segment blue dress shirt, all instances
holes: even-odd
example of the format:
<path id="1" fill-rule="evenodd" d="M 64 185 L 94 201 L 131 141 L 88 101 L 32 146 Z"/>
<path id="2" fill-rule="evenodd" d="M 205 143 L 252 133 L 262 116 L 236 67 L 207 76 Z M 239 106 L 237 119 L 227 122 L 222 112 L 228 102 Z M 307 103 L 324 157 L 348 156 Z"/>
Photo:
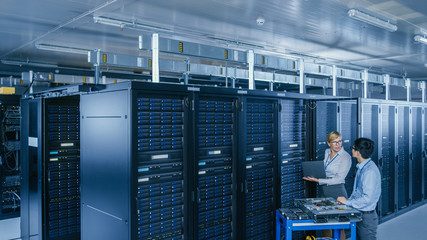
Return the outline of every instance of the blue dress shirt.
<path id="1" fill-rule="evenodd" d="M 353 191 L 351 195 L 345 204 L 350 206 L 361 211 L 370 211 L 374 210 L 379 199 L 381 194 L 381 176 L 378 168 L 374 162 L 369 158 L 362 162 L 357 164 L 356 167 L 358 168 L 354 184 Z"/>

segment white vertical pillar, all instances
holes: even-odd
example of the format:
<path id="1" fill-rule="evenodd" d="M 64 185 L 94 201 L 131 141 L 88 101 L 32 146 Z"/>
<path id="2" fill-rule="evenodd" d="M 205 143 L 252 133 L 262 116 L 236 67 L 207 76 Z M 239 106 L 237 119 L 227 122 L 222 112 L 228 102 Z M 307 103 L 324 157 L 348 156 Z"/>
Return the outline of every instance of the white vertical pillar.
<path id="1" fill-rule="evenodd" d="M 333 96 L 337 96 L 337 70 L 336 65 L 333 65 L 332 68 L 332 90 Z"/>
<path id="2" fill-rule="evenodd" d="M 389 74 L 385 74 L 384 77 L 385 88 L 385 92 L 386 96 L 385 95 L 385 100 L 390 100 L 390 76 Z"/>
<path id="3" fill-rule="evenodd" d="M 299 76 L 299 84 L 300 88 L 299 89 L 299 93 L 304 94 L 302 93 L 306 93 L 305 85 L 304 80 L 304 70 L 305 72 L 304 65 L 304 61 L 301 57 L 301 59 L 299 59 L 299 71 L 300 69 Z"/>
<path id="4" fill-rule="evenodd" d="M 405 85 L 407 89 L 407 102 L 410 102 L 411 98 L 411 81 L 409 78 L 405 80 Z"/>
<path id="5" fill-rule="evenodd" d="M 29 73 L 29 81 L 30 87 L 29 92 L 30 94 L 33 93 L 33 88 L 34 74 L 32 70 L 30 70 Z"/>
<path id="6" fill-rule="evenodd" d="M 254 84 L 254 52 L 253 50 L 249 50 L 247 53 L 247 59 L 249 75 L 249 89 L 252 90 L 253 90 L 255 85 Z"/>
<path id="7" fill-rule="evenodd" d="M 421 82 L 422 96 L 422 102 L 425 103 L 426 101 L 425 102 L 426 98 L 425 100 L 426 94 L 426 82 L 424 81 Z"/>
<path id="8" fill-rule="evenodd" d="M 363 73 L 363 84 L 364 82 L 363 86 L 364 84 L 363 98 L 368 98 L 368 71 L 366 68 Z"/>
<path id="9" fill-rule="evenodd" d="M 159 81 L 159 36 L 157 33 L 153 33 L 155 34 L 152 34 L 152 82 L 158 83 Z"/>

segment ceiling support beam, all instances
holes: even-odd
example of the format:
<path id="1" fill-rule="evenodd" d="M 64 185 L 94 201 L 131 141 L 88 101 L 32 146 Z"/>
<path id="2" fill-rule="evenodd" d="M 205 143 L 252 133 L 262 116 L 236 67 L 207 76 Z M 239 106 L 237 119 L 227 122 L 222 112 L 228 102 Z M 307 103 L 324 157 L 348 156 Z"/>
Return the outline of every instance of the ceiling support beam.
<path id="1" fill-rule="evenodd" d="M 368 71 L 366 68 L 363 72 L 363 98 L 368 98 Z"/>
<path id="2" fill-rule="evenodd" d="M 385 98 L 386 100 L 390 100 L 390 76 L 389 74 L 385 74 L 384 76 L 385 90 Z"/>
<path id="3" fill-rule="evenodd" d="M 406 80 L 405 78 L 405 84 L 407 91 L 407 102 L 410 102 L 411 98 L 411 81 L 408 77 Z"/>
<path id="4" fill-rule="evenodd" d="M 306 93 L 306 90 L 304 80 L 304 59 L 300 58 L 299 61 L 299 93 L 304 94 L 302 93 Z"/>
<path id="5" fill-rule="evenodd" d="M 337 96 L 337 70 L 336 65 L 333 65 L 332 68 L 332 90 L 333 96 Z"/>
<path id="6" fill-rule="evenodd" d="M 159 83 L 159 36 L 157 33 L 153 33 L 155 34 L 152 34 L 152 82 L 157 83 Z"/>
<path id="7" fill-rule="evenodd" d="M 248 73 L 249 81 L 249 88 L 250 90 L 254 90 L 255 89 L 254 74 L 254 52 L 253 50 L 249 50 L 247 53 L 247 59 L 248 67 L 249 75 Z"/>

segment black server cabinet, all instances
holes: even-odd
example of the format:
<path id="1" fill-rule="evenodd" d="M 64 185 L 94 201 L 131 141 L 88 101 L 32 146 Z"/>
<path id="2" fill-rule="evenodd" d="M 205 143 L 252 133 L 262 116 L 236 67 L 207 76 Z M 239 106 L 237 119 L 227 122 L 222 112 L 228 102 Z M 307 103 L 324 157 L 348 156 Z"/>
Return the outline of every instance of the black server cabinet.
<path id="1" fill-rule="evenodd" d="M 232 177 L 237 175 L 237 155 L 238 127 L 237 110 L 239 103 L 238 98 L 213 96 L 205 95 L 199 95 L 195 97 L 194 124 L 195 143 L 194 162 L 195 190 L 197 198 L 194 211 L 195 232 L 194 233 L 195 239 L 233 239 L 237 236 L 236 227 L 237 212 L 236 191 L 236 183 L 236 179 Z"/>
<path id="2" fill-rule="evenodd" d="M 93 94 L 89 94 L 81 96 L 82 164 L 81 170 L 82 190 L 82 239 L 188 239 L 187 206 L 187 181 L 190 175 L 186 173 L 187 146 L 186 146 L 189 98 L 181 92 L 176 91 L 180 86 L 163 90 L 159 85 L 145 85 L 131 82 L 106 86 L 106 90 Z"/>
<path id="3" fill-rule="evenodd" d="M 280 153 L 279 161 L 280 165 L 281 187 L 280 191 L 281 201 L 280 203 L 281 207 L 292 207 L 294 203 L 294 199 L 304 198 L 305 194 L 305 187 L 304 182 L 302 179 L 302 167 L 301 162 L 305 160 L 308 154 L 306 152 L 306 138 L 307 134 L 305 101 L 301 99 L 282 99 L 280 102 L 280 107 L 279 118 L 281 132 L 279 141 Z"/>
<path id="4" fill-rule="evenodd" d="M 244 125 L 242 150 L 245 151 L 240 159 L 241 163 L 240 166 L 244 166 L 242 182 L 244 190 L 244 213 L 243 226 L 244 236 L 238 239 L 273 239 L 274 225 L 274 211 L 277 205 L 276 200 L 275 193 L 278 187 L 275 183 L 278 179 L 276 171 L 278 167 L 277 148 L 277 111 L 277 100 L 260 99 L 247 97 L 244 101 L 243 108 L 243 119 Z"/>
<path id="5" fill-rule="evenodd" d="M 352 153 L 351 148 L 354 142 L 357 138 L 359 129 L 358 124 L 358 104 L 356 100 L 343 100 L 339 102 L 339 107 L 338 111 L 339 115 L 339 126 L 338 131 L 341 133 L 343 142 L 342 147 L 351 157 Z M 354 158 L 352 161 L 352 165 L 347 176 L 345 180 L 345 185 L 348 195 L 352 194 L 354 182 L 357 169 L 356 166 L 357 162 Z M 377 158 L 375 157 L 373 159 L 377 164 Z"/>
<path id="6" fill-rule="evenodd" d="M 79 96 L 70 96 L 68 97 L 29 99 L 22 101 L 22 165 L 22 182 L 21 235 L 23 239 L 80 239 L 80 180 L 79 125 Z"/>
<path id="7" fill-rule="evenodd" d="M 396 189 L 397 169 L 396 133 L 396 106 L 392 105 L 380 104 L 381 114 L 380 120 L 381 124 L 380 134 L 381 138 L 381 145 L 377 145 L 380 150 L 381 148 L 381 156 L 379 160 L 379 166 L 382 178 L 381 185 L 382 191 L 380 203 L 380 217 L 384 217 L 395 213 L 397 206 L 397 193 Z"/>
<path id="8" fill-rule="evenodd" d="M 410 127 L 409 120 L 409 106 L 397 105 L 397 132 L 398 136 L 397 140 L 398 148 L 398 156 L 397 161 L 398 175 L 397 179 L 398 209 L 401 209 L 409 206 L 410 202 L 410 164 L 409 157 L 410 159 L 409 150 L 410 149 L 409 142 Z"/>
<path id="9" fill-rule="evenodd" d="M 422 184 L 423 178 L 422 173 L 422 160 L 423 156 L 422 155 L 423 151 L 422 140 L 422 108 L 420 107 L 411 107 L 412 129 L 412 136 L 410 160 L 411 160 L 412 176 L 411 182 L 412 186 L 412 204 L 419 202 L 423 199 L 423 193 Z"/>

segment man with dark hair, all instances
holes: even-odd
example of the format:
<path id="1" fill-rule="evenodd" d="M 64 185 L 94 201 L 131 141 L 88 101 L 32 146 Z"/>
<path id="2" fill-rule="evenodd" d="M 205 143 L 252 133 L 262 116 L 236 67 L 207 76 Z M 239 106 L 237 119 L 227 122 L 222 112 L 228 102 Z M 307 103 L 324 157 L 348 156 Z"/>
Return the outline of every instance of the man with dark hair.
<path id="1" fill-rule="evenodd" d="M 374 143 L 372 140 L 365 138 L 359 138 L 354 141 L 352 149 L 352 156 L 358 160 L 357 168 L 358 168 L 356 175 L 352 195 L 347 199 L 344 197 L 338 197 L 337 201 L 352 207 L 362 212 L 362 221 L 357 223 L 356 227 L 357 237 L 358 240 L 375 240 L 377 231 L 378 219 L 375 209 L 381 193 L 381 178 L 379 170 L 375 163 L 370 158 L 374 150 Z"/>

